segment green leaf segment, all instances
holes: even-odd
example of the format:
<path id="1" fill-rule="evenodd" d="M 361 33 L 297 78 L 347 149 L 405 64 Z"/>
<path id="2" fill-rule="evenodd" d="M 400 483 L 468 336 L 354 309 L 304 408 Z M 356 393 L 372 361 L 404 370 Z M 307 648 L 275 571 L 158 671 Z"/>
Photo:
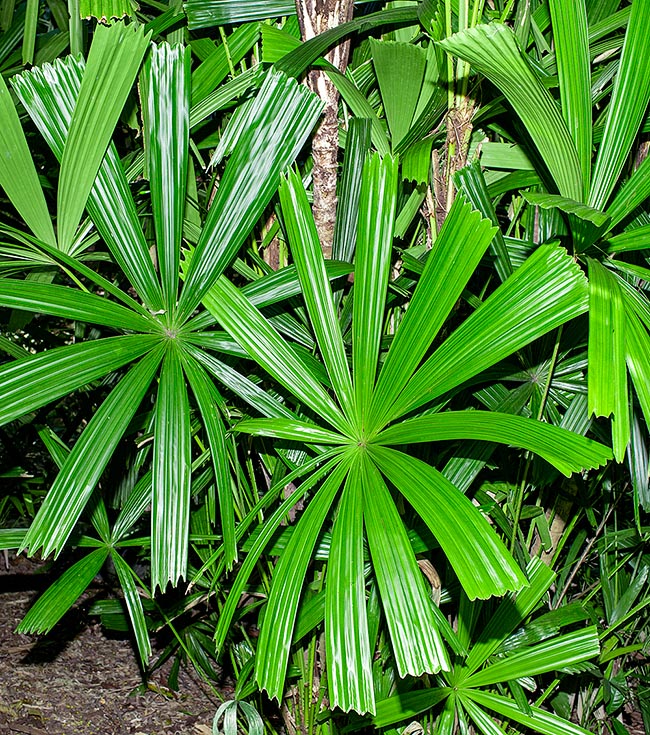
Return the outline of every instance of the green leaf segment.
<path id="1" fill-rule="evenodd" d="M 436 537 L 470 598 L 485 598 L 526 587 L 527 579 L 480 511 L 435 468 L 390 446 L 471 437 L 515 445 L 536 452 L 566 473 L 605 463 L 610 450 L 578 435 L 525 418 L 478 412 L 448 412 L 403 419 L 407 414 L 450 391 L 523 346 L 587 309 L 587 281 L 565 251 L 551 246 L 540 248 L 424 361 L 425 356 L 494 235 L 494 227 L 459 195 L 448 215 L 381 368 L 378 349 L 384 330 L 397 181 L 395 159 L 374 155 L 366 162 L 359 202 L 351 354 L 348 358 L 303 183 L 297 173 L 290 172 L 279 188 L 282 211 L 307 310 L 331 387 L 328 391 L 316 375 L 297 363 L 287 342 L 238 289 L 222 276 L 212 289 L 209 308 L 246 351 L 321 421 L 293 418 L 252 419 L 239 422 L 237 431 L 331 447 L 327 464 L 321 464 L 310 485 L 316 487 L 316 477 L 326 477 L 297 524 L 276 569 L 259 640 L 256 667 L 258 683 L 274 697 L 281 696 L 307 565 L 326 520 L 335 515 L 326 592 L 325 619 L 331 705 L 363 712 L 375 712 L 371 655 L 364 600 L 363 543 L 366 538 L 400 675 L 450 670 L 451 664 L 394 495 L 400 492 Z M 219 622 L 215 638 L 222 646 L 240 591 L 266 544 L 261 542 L 250 549 Z M 285 515 L 278 512 L 264 523 L 264 536 L 269 539 Z"/>
<path id="2" fill-rule="evenodd" d="M 118 382 L 99 406 L 62 464 L 59 475 L 20 545 L 31 552 L 59 553 L 72 532 L 110 459 L 146 396 L 154 396 L 152 468 L 136 506 L 141 516 L 149 505 L 152 510 L 152 585 L 162 589 L 186 576 L 191 482 L 190 406 L 195 405 L 204 420 L 217 486 L 227 567 L 238 557 L 225 430 L 218 408 L 222 401 L 212 379 L 215 375 L 270 416 L 277 401 L 261 399 L 250 381 L 195 347 L 214 335 L 205 333 L 206 320 L 191 320 L 194 310 L 232 260 L 277 189 L 281 174 L 300 151 L 320 114 L 321 103 L 313 94 L 279 72 L 269 72 L 250 108 L 250 126 L 231 133 L 231 154 L 183 282 L 179 266 L 188 169 L 190 84 L 188 51 L 179 46 L 150 45 L 140 26 L 117 23 L 107 29 L 99 25 L 86 63 L 73 57 L 40 66 L 11 79 L 17 96 L 62 165 L 58 197 L 58 240 L 46 222 L 49 217 L 16 111 L 4 83 L 0 81 L 0 183 L 36 237 L 19 234 L 21 242 L 46 263 L 54 263 L 85 280 L 83 289 L 28 280 L 0 279 L 0 305 L 97 325 L 101 338 L 48 351 L 27 361 L 10 363 L 1 368 L 0 422 L 4 424 L 118 370 Z M 142 72 L 141 85 L 147 92 L 145 144 L 159 270 L 154 266 L 125 173 L 110 138 L 145 54 L 151 52 Z M 77 229 L 84 207 L 141 303 L 85 265 L 80 258 Z M 295 273 L 250 291 L 258 303 L 278 300 L 278 287 L 286 294 L 298 291 Z M 120 567 L 130 615 L 139 633 L 141 655 L 146 655 L 146 633 L 126 570 Z M 98 553 L 84 566 L 84 580 L 100 562 Z"/>
<path id="3" fill-rule="evenodd" d="M 650 162 L 647 158 L 627 176 L 626 163 L 636 151 L 635 144 L 650 101 L 650 15 L 644 0 L 634 0 L 626 10 L 629 16 L 609 100 L 602 113 L 600 131 L 603 135 L 594 156 L 592 81 L 590 34 L 597 30 L 587 23 L 594 6 L 584 0 L 549 0 L 560 100 L 560 107 L 546 87 L 543 79 L 509 27 L 500 23 L 483 24 L 457 33 L 439 43 L 447 51 L 459 56 L 498 87 L 520 118 L 547 170 L 541 173 L 549 192 L 522 192 L 531 205 L 560 212 L 569 225 L 575 256 L 589 255 L 583 262 L 589 274 L 589 410 L 597 416 L 612 416 L 612 440 L 615 458 L 622 462 L 630 441 L 631 422 L 627 375 L 628 371 L 647 421 L 650 417 L 646 406 L 648 370 L 641 357 L 648 340 L 649 319 L 637 320 L 639 306 L 646 298 L 630 285 L 630 276 L 647 281 L 647 269 L 612 259 L 601 262 L 603 250 L 616 257 L 622 252 L 647 248 L 646 220 L 628 222 L 638 206 L 650 196 Z M 626 336 L 626 324 L 633 324 L 634 336 Z M 601 237 L 613 245 L 603 248 Z M 623 232 L 613 231 L 622 224 Z"/>
<path id="4" fill-rule="evenodd" d="M 249 575 L 291 506 L 302 496 L 310 498 L 275 571 L 257 651 L 257 680 L 273 697 L 281 697 L 306 572 L 324 526 L 334 520 L 324 606 L 331 705 L 360 712 L 377 711 L 372 681 L 372 637 L 365 595 L 364 543 L 368 550 L 399 673 L 455 672 L 444 644 L 442 626 L 415 559 L 397 497 L 401 496 L 433 533 L 471 600 L 525 589 L 528 580 L 479 509 L 434 467 L 408 454 L 407 444 L 473 438 L 508 444 L 539 454 L 566 474 L 605 463 L 611 456 L 605 446 L 526 418 L 479 412 L 440 412 L 443 399 L 499 361 L 587 310 L 590 297 L 600 310 L 605 331 L 611 296 L 592 289 L 572 259 L 559 247 L 544 244 L 447 337 L 440 334 L 461 293 L 494 238 L 495 228 L 459 194 L 432 248 L 410 302 L 382 362 L 397 194 L 398 166 L 393 157 L 370 156 L 363 168 L 356 221 L 356 255 L 350 351 L 343 338 L 331 286 L 302 181 L 296 172 L 283 179 L 320 115 L 321 103 L 293 79 L 269 70 L 255 98 L 224 132 L 229 158 L 182 280 L 179 271 L 186 199 L 190 118 L 189 56 L 180 46 L 152 46 L 140 83 L 146 91 L 145 143 L 158 268 L 154 267 L 122 165 L 109 139 L 149 44 L 142 31 L 119 23 L 97 32 L 86 65 L 73 57 L 23 73 L 12 82 L 19 99 L 61 164 L 56 239 L 16 112 L 4 83 L 0 82 L 0 144 L 12 153 L 0 166 L 0 182 L 35 237 L 20 236 L 35 253 L 83 277 L 84 290 L 31 281 L 0 279 L 0 305 L 95 324 L 103 335 L 94 341 L 59 348 L 1 367 L 0 422 L 6 423 L 118 370 L 118 379 L 62 462 L 59 475 L 21 544 L 31 552 L 58 553 L 72 533 L 111 457 L 145 398 L 154 402 L 151 472 L 137 484 L 105 544 L 62 578 L 60 600 L 75 597 L 149 505 L 152 509 L 152 584 L 160 589 L 186 576 L 191 481 L 190 406 L 196 406 L 204 424 L 218 486 L 225 566 L 237 560 L 237 540 L 264 505 L 235 527 L 223 421 L 216 407 L 221 402 L 213 376 L 271 418 L 241 421 L 238 431 L 305 442 L 318 456 L 294 473 L 303 483 L 269 517 L 244 558 L 217 626 L 217 644 L 222 646 Z M 284 224 L 320 361 L 305 359 L 262 312 L 263 290 L 239 290 L 223 275 L 279 187 Z M 520 87 L 543 100 L 533 135 L 564 198 L 582 202 L 585 182 L 575 145 L 552 98 L 521 59 L 508 29 L 496 26 L 490 31 L 470 31 L 509 57 Z M 200 347 L 228 341 L 204 329 L 214 321 L 192 315 L 202 302 L 245 351 L 303 405 L 304 415 L 296 415 Z M 78 224 L 85 208 L 140 303 L 80 261 Z M 128 570 L 115 561 L 143 657 L 146 653 L 143 614 Z M 287 70 L 297 74 L 327 40 L 322 37 L 284 59 Z M 615 357 L 637 373 L 647 347 L 620 342 Z M 48 629 L 56 618 L 44 602 L 27 622 L 28 629 Z M 523 656 L 493 674 L 519 676 L 533 661 Z M 526 116 L 524 95 L 507 75 L 500 82 Z M 643 312 L 630 306 L 626 324 L 631 334 L 642 329 Z M 489 676 L 477 671 L 493 650 L 466 675 L 478 686 Z M 489 56 L 469 44 L 467 52 L 488 69 Z M 470 714 L 486 703 L 467 693 L 466 709 Z M 412 20 L 414 8 L 394 9 L 393 19 Z M 270 491 L 260 502 L 269 503 L 278 496 Z M 379 22 L 370 16 L 354 28 Z M 594 648 L 589 637 L 579 655 Z M 392 125 L 404 127 L 393 109 Z M 15 169 L 26 175 L 12 184 Z"/>
<path id="5" fill-rule="evenodd" d="M 502 732 L 495 724 L 491 712 L 545 735 L 587 735 L 588 730 L 535 706 L 520 707 L 519 703 L 503 694 L 484 690 L 533 675 L 560 670 L 586 661 L 600 653 L 597 629 L 593 626 L 560 635 L 561 627 L 576 621 L 570 614 L 562 615 L 562 610 L 548 615 L 555 618 L 545 633 L 532 643 L 524 636 L 513 643 L 506 655 L 499 651 L 516 629 L 526 631 L 526 622 L 533 611 L 543 600 L 555 577 L 552 571 L 536 557 L 530 562 L 527 570 L 530 586 L 517 595 L 509 594 L 500 602 L 482 630 L 474 629 L 478 614 L 462 622 L 472 640 L 468 651 L 458 657 L 452 670 L 441 674 L 437 685 L 427 689 L 408 692 L 378 702 L 373 724 L 379 728 L 413 718 L 430 708 L 444 706 L 438 719 L 468 716 L 480 732 L 490 735 Z M 542 626 L 543 615 L 536 621 Z"/>

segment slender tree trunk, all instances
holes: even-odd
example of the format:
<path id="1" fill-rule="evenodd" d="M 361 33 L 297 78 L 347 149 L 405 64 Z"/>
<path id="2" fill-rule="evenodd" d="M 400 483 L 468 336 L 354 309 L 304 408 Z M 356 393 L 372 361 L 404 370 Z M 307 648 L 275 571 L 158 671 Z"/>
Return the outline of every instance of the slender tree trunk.
<path id="1" fill-rule="evenodd" d="M 440 230 L 455 197 L 454 175 L 466 165 L 473 128 L 474 103 L 466 97 L 460 104 L 453 107 L 448 111 L 446 118 L 446 140 L 443 155 L 434 149 L 432 156 L 432 166 L 433 170 L 432 195 L 428 199 L 425 205 L 425 215 L 429 218 L 435 216 L 436 231 Z M 429 246 L 431 238 L 429 234 L 428 241 Z"/>
<path id="2" fill-rule="evenodd" d="M 323 71 L 313 71 L 308 74 L 308 85 L 325 103 L 324 115 L 313 139 L 312 147 L 313 161 L 313 212 L 323 252 L 326 258 L 331 258 L 337 199 L 336 194 L 338 147 L 338 92 Z M 297 10 L 303 39 L 307 40 L 352 19 L 353 7 L 353 0 L 297 0 Z M 349 52 L 349 42 L 345 42 L 329 52 L 326 58 L 341 71 L 345 71 Z"/>

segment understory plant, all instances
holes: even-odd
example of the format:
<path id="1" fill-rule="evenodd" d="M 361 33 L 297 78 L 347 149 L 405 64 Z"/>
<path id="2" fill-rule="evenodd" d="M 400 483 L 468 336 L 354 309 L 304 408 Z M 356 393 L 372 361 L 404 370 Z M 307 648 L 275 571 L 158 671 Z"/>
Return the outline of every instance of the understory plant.
<path id="1" fill-rule="evenodd" d="M 99 574 L 115 581 L 115 598 L 93 606 L 106 625 L 132 631 L 144 672 L 152 664 L 151 636 L 165 630 L 171 635 L 157 663 L 174 654 L 219 683 L 219 662 L 235 678 L 235 701 L 219 709 L 225 726 L 279 727 L 265 712 L 275 699 L 287 732 L 360 730 L 500 733 L 509 730 L 563 735 L 605 729 L 621 735 L 646 642 L 648 462 L 650 323 L 646 279 L 648 168 L 644 136 L 649 95 L 648 14 L 640 0 L 410 1 L 357 9 L 353 19 L 303 42 L 293 3 L 191 0 L 148 15 L 116 3 L 113 12 L 129 19 L 83 26 L 74 2 L 66 30 L 60 7 L 48 40 L 37 31 L 33 4 L 0 14 L 0 193 L 4 193 L 0 249 L 0 307 L 3 320 L 0 411 L 4 446 L 31 431 L 47 491 L 29 510 L 10 491 L 0 546 L 46 559 L 75 549 L 74 561 L 32 607 L 19 630 L 49 632 Z M 338 92 L 339 163 L 332 171 L 315 170 L 324 103 L 335 104 L 318 87 L 324 73 Z M 339 194 L 325 233 L 312 205 L 333 193 Z M 342 41 L 351 44 L 347 70 L 322 57 Z M 20 44 L 22 66 L 1 50 Z M 299 79 L 317 67 L 311 91 Z M 81 14 L 102 17 L 92 0 Z"/>

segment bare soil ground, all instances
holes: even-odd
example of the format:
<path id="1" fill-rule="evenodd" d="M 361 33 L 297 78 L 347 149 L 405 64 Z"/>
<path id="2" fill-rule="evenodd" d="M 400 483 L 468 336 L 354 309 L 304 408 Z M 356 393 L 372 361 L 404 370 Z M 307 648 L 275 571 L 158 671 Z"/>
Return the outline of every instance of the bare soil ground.
<path id="1" fill-rule="evenodd" d="M 95 618 L 89 617 L 86 612 L 93 589 L 48 636 L 15 634 L 15 628 L 39 594 L 53 582 L 57 575 L 46 571 L 46 566 L 10 554 L 8 568 L 0 552 L 0 735 L 212 735 L 212 718 L 221 702 L 196 674 L 184 669 L 179 674 L 179 692 L 170 691 L 166 685 L 167 666 L 157 671 L 145 686 L 130 640 L 106 635 Z M 633 706 L 628 706 L 624 715 L 624 723 L 630 735 L 646 735 L 640 712 Z M 232 689 L 224 686 L 225 698 L 232 698 Z"/>
<path id="2" fill-rule="evenodd" d="M 156 673 L 152 681 L 144 686 L 136 658 L 129 640 L 107 637 L 95 620 L 85 614 L 83 601 L 47 637 L 16 634 L 15 628 L 36 597 L 55 579 L 26 558 L 10 555 L 8 568 L 0 555 L 0 735 L 211 735 L 211 723 L 219 703 L 207 686 L 188 671 L 182 671 L 179 677 L 179 692 L 167 689 L 164 669 Z"/>

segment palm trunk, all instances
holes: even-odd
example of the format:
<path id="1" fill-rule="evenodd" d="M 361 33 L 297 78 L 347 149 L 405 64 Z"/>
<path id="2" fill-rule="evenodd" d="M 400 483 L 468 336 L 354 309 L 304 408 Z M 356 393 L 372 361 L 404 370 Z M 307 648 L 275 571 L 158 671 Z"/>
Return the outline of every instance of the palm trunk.
<path id="1" fill-rule="evenodd" d="M 313 212 L 324 256 L 331 258 L 337 200 L 336 193 L 338 154 L 338 92 L 323 71 L 312 71 L 308 76 L 308 85 L 325 103 L 324 116 L 314 136 L 312 144 L 313 164 Z M 307 40 L 352 19 L 353 0 L 297 0 L 297 10 L 303 39 Z M 341 71 L 345 71 L 349 52 L 349 42 L 346 42 L 328 52 L 326 59 Z"/>

